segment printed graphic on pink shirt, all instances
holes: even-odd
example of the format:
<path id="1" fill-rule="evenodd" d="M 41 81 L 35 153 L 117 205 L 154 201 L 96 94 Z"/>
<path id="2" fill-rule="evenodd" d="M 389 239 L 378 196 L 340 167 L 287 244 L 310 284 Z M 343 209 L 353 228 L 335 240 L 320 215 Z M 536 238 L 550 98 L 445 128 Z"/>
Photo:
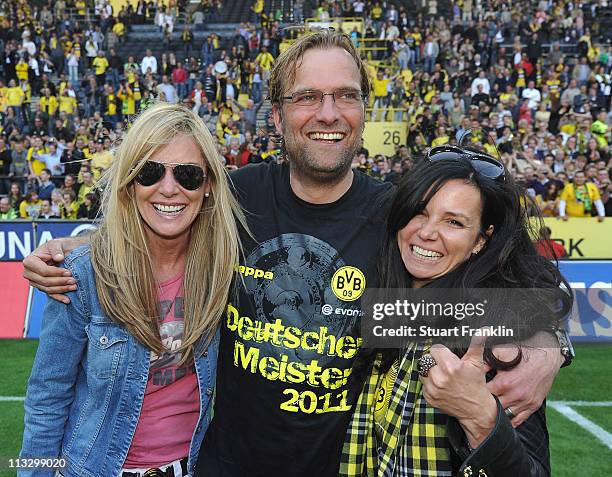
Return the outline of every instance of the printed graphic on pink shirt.
<path id="1" fill-rule="evenodd" d="M 123 467 L 127 469 L 159 467 L 187 456 L 193 434 L 199 418 L 200 399 L 197 379 L 193 362 L 179 368 L 180 355 L 175 352 L 181 345 L 184 327 L 184 305 L 182 283 L 183 275 L 160 284 L 159 319 L 160 336 L 164 345 L 168 351 L 159 356 L 152 352 L 148 380 L 139 420 L 126 460 Z"/>
<path id="2" fill-rule="evenodd" d="M 172 299 L 164 299 L 159 302 L 160 314 L 160 319 L 159 323 L 162 342 L 169 351 L 160 356 L 152 352 L 149 377 L 151 385 L 158 387 L 168 386 L 177 380 L 189 374 L 193 374 L 195 371 L 192 364 L 181 367 L 177 367 L 181 356 L 175 351 L 181 346 L 184 327 L 184 305 L 182 296 L 177 296 Z"/>

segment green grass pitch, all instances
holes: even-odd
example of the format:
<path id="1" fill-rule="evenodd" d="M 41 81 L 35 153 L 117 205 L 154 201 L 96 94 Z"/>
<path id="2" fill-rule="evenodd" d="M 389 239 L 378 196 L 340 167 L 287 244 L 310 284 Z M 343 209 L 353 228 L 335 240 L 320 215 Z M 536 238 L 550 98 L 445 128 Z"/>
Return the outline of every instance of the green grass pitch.
<path id="1" fill-rule="evenodd" d="M 577 358 L 570 367 L 562 370 L 557 378 L 549 399 L 555 401 L 599 401 L 599 406 L 589 406 L 571 407 L 576 411 L 609 433 L 612 433 L 612 407 L 602 406 L 602 401 L 612 403 L 612 391 L 610 387 L 610 364 L 612 360 L 612 346 L 601 345 L 576 346 Z M 0 340 L 0 351 L 5 376 L 5 380 L 0 390 L 0 477 L 14 476 L 16 471 L 8 469 L 8 459 L 17 457 L 21 444 L 23 425 L 23 402 L 2 401 L 2 397 L 13 397 L 24 396 L 27 381 L 38 342 L 33 340 Z M 585 429 L 567 418 L 554 409 L 548 408 L 547 415 L 550 435 L 553 472 L 553 477 L 567 477 L 586 476 L 603 477 L 611 475 L 612 450 Z"/>

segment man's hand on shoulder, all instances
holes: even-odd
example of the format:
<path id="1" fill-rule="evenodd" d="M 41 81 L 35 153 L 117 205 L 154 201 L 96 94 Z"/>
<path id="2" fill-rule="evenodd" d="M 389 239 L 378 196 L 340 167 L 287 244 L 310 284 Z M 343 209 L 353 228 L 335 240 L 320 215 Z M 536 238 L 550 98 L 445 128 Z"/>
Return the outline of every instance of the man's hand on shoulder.
<path id="1" fill-rule="evenodd" d="M 522 359 L 518 366 L 508 371 L 498 371 L 496 377 L 487 384 L 489 391 L 498 397 L 504 409 L 510 408 L 514 416 L 511 420 L 513 426 L 517 427 L 521 424 L 542 405 L 564 360 L 559 348 L 559 343 L 557 339 L 552 333 L 541 331 L 525 342 L 521 343 Z M 503 361 L 510 361 L 517 356 L 517 348 L 503 345 L 492 348 L 495 356 Z"/>
<path id="2" fill-rule="evenodd" d="M 67 304 L 70 303 L 70 299 L 63 294 L 76 289 L 76 283 L 69 270 L 57 267 L 56 264 L 63 262 L 65 255 L 77 247 L 87 242 L 87 239 L 79 238 L 63 238 L 49 241 L 36 249 L 27 257 L 23 260 L 24 270 L 23 277 L 30 281 L 30 285 L 35 287 L 47 294 L 52 298 Z"/>

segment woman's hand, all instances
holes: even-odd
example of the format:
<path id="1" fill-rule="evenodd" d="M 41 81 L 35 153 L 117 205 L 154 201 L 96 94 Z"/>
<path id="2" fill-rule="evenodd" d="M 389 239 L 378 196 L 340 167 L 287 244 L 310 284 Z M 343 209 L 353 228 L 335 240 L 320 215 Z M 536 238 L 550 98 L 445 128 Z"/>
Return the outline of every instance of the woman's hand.
<path id="1" fill-rule="evenodd" d="M 433 345 L 429 352 L 436 362 L 436 366 L 430 369 L 427 377 L 420 378 L 423 384 L 423 394 L 428 404 L 457 419 L 464 430 L 472 448 L 476 448 L 489 435 L 495 424 L 497 417 L 497 405 L 494 398 L 486 386 L 486 374 L 488 367 L 483 360 L 483 354 L 485 337 L 474 336 L 467 351 L 461 359 L 449 349 L 442 345 Z"/>

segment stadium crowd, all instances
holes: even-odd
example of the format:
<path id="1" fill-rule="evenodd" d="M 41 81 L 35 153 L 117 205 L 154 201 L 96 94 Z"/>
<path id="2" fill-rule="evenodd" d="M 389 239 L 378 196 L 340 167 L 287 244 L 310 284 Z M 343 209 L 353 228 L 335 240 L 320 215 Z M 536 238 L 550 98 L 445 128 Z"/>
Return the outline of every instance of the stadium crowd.
<path id="1" fill-rule="evenodd" d="M 338 1 L 307 4 L 302 0 L 294 0 L 291 18 L 285 18 L 282 11 L 265 12 L 263 0 L 252 2 L 250 22 L 242 23 L 233 36 L 224 40 L 211 33 L 198 49 L 193 34 L 221 17 L 222 1 L 203 0 L 195 11 L 187 9 L 187 2 L 138 2 L 115 11 L 107 0 L 96 1 L 93 16 L 87 17 L 85 0 L 39 1 L 5 0 L 0 3 L 0 219 L 31 218 L 92 219 L 99 211 L 96 183 L 113 160 L 112 151 L 135 114 L 156 101 L 182 102 L 197 112 L 217 140 L 219 157 L 230 169 L 257 162 L 282 160 L 281 148 L 265 128 L 257 129 L 257 112 L 264 102 L 269 71 L 285 39 L 290 41 L 298 29 L 283 27 L 303 21 L 306 10 L 323 23 L 337 17 L 362 17 L 365 31 L 354 28 L 350 35 L 367 60 L 374 86 L 368 102 L 368 118 L 373 121 L 401 121 L 407 125 L 406 144 L 397 145 L 395 155 L 387 156 L 361 148 L 354 160 L 354 166 L 385 181 L 397 182 L 422 157 L 426 148 L 455 142 L 458 134 L 470 128 L 474 145 L 501 159 L 547 216 L 562 217 L 612 216 L 610 168 L 610 111 L 612 47 L 602 40 L 598 16 L 599 2 L 578 4 L 570 1 L 531 1 L 465 0 L 454 2 L 448 16 L 441 13 L 442 1 L 420 0 L 411 9 L 388 2 Z M 158 57 L 149 49 L 142 58 L 131 54 L 127 35 L 133 24 L 156 24 L 165 52 Z"/>

